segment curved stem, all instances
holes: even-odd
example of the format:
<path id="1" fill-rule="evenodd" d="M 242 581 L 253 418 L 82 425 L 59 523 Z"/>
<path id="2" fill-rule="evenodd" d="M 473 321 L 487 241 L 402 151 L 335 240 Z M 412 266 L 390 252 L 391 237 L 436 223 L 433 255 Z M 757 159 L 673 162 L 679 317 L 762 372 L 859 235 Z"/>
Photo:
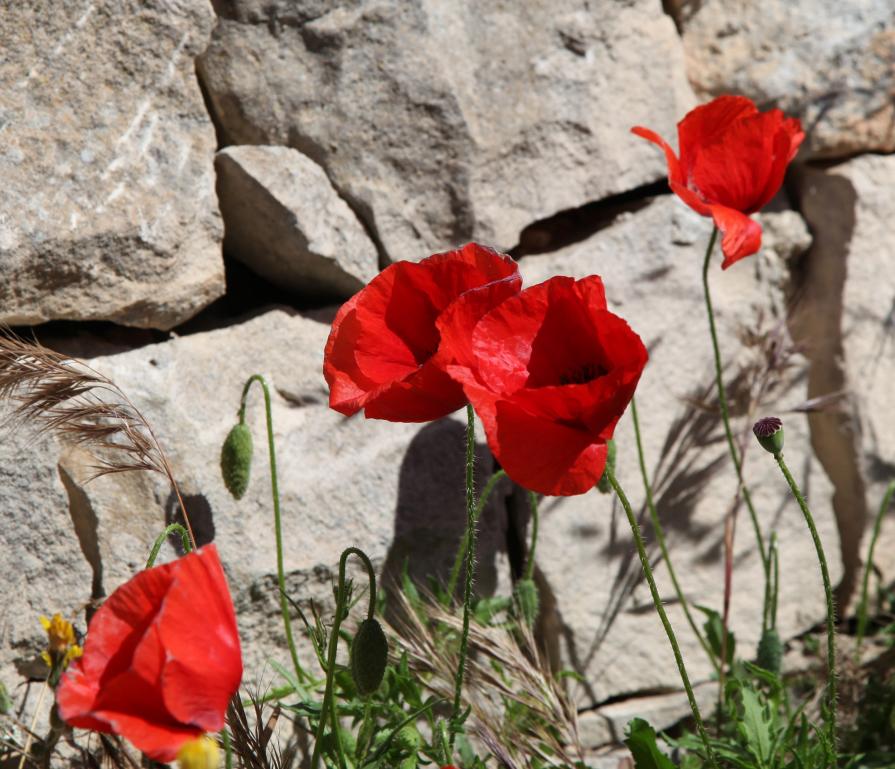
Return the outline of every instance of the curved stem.
<path id="1" fill-rule="evenodd" d="M 273 505 L 276 548 L 278 585 L 280 594 L 280 606 L 288 648 L 298 682 L 305 680 L 306 676 L 299 660 L 293 635 L 286 592 L 281 517 L 276 455 L 274 438 L 270 392 L 265 378 L 259 374 L 254 374 L 245 383 L 241 398 L 239 413 L 239 420 L 241 424 L 245 423 L 246 402 L 249 391 L 253 382 L 257 382 L 262 386 L 265 408 L 268 443 L 272 501 Z"/>
<path id="2" fill-rule="evenodd" d="M 640 529 L 630 504 L 611 469 L 607 464 L 606 475 L 626 513 L 631 529 L 644 575 L 648 583 L 653 601 L 671 646 L 680 675 L 697 728 L 706 752 L 706 757 L 713 769 L 719 769 L 708 738 L 676 637 L 661 600 L 654 578 Z"/>
<path id="3" fill-rule="evenodd" d="M 461 570 L 466 556 L 468 532 L 469 528 L 467 524 L 452 566 L 448 581 L 447 594 L 449 601 L 455 595 Z M 507 475 L 502 469 L 495 472 L 488 481 L 481 494 L 476 509 L 476 521 L 479 518 L 494 488 L 499 481 Z"/>
<path id="4" fill-rule="evenodd" d="M 802 512 L 812 537 L 820 565 L 827 606 L 827 617 L 826 621 L 827 639 L 828 699 L 826 714 L 827 724 L 832 747 L 835 753 L 837 742 L 836 713 L 837 706 L 835 644 L 835 608 L 833 594 L 824 550 L 812 515 L 802 494 L 784 461 L 782 453 L 778 452 L 774 456 Z"/>
<path id="5" fill-rule="evenodd" d="M 711 254 L 718 235 L 717 227 L 713 229 L 703 264 L 702 276 L 705 300 L 713 349 L 717 391 L 729 452 L 735 468 L 740 490 L 749 512 L 765 574 L 766 580 L 769 575 L 769 565 L 759 522 L 742 474 L 742 466 L 730 424 L 729 411 L 723 377 L 722 365 L 708 277 Z"/>
<path id="6" fill-rule="evenodd" d="M 163 543 L 169 535 L 175 532 L 180 534 L 183 547 L 185 552 L 188 553 L 192 551 L 192 547 L 188 531 L 181 525 L 177 523 L 172 523 L 164 529 L 164 530 L 157 538 L 152 548 L 145 567 L 147 569 L 153 566 Z"/>
<path id="7" fill-rule="evenodd" d="M 895 489 L 895 481 L 892 481 L 887 488 L 875 519 L 863 573 L 861 595 L 857 614 L 858 616 L 856 646 L 856 659 L 859 654 L 866 630 L 867 620 L 869 581 L 870 573 L 872 569 L 875 546 L 880 533 L 882 520 L 890 505 Z"/>
<path id="8" fill-rule="evenodd" d="M 371 598 L 368 609 L 368 618 L 372 618 L 372 612 L 375 607 L 375 576 L 371 562 L 365 553 L 356 547 L 349 547 L 343 551 L 340 558 L 337 590 L 336 611 L 329 639 L 326 672 L 326 681 L 324 694 L 311 762 L 312 769 L 318 769 L 320 750 L 328 716 L 330 720 L 331 728 L 341 767 L 344 769 L 346 762 L 339 732 L 338 717 L 333 699 L 333 691 L 339 635 L 342 620 L 345 613 L 348 594 L 345 576 L 347 560 L 350 555 L 355 554 L 362 560 L 370 578 Z"/>
<path id="9" fill-rule="evenodd" d="M 466 555 L 463 620 L 460 644 L 458 668 L 455 679 L 455 686 L 450 735 L 450 747 L 453 752 L 457 731 L 457 723 L 461 710 L 461 696 L 464 678 L 468 645 L 473 584 L 474 580 L 477 524 L 478 511 L 475 502 L 474 475 L 475 445 L 475 415 L 471 405 L 467 405 L 466 456 L 466 504 L 467 510 Z"/>
<path id="10" fill-rule="evenodd" d="M 708 657 L 716 672 L 720 672 L 718 663 L 707 641 L 699 630 L 690 610 L 689 604 L 680 585 L 668 551 L 664 534 L 653 498 L 652 489 L 646 466 L 636 403 L 636 399 L 632 398 L 631 409 L 640 469 L 644 485 L 647 504 L 653 526 L 663 559 L 665 563 L 677 597 L 687 621 L 700 644 Z"/>
<path id="11" fill-rule="evenodd" d="M 531 513 L 532 527 L 531 542 L 525 568 L 522 579 L 531 580 L 533 576 L 534 567 L 539 525 L 539 507 L 537 495 L 533 491 L 528 491 Z"/>

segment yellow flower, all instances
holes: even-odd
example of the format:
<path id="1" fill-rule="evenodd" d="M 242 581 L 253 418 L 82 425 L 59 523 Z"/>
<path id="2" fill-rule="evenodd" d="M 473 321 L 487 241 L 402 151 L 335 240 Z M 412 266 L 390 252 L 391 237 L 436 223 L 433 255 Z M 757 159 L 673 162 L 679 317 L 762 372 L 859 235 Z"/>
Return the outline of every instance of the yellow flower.
<path id="1" fill-rule="evenodd" d="M 220 762 L 220 750 L 216 741 L 205 734 L 185 743 L 178 753 L 177 759 L 180 769 L 218 769 Z"/>
<path id="2" fill-rule="evenodd" d="M 48 640 L 47 649 L 42 652 L 41 657 L 50 669 L 58 668 L 63 671 L 72 660 L 82 655 L 82 648 L 77 644 L 73 625 L 56 612 L 50 620 L 44 616 L 39 617 L 40 622 L 47 634 Z"/>

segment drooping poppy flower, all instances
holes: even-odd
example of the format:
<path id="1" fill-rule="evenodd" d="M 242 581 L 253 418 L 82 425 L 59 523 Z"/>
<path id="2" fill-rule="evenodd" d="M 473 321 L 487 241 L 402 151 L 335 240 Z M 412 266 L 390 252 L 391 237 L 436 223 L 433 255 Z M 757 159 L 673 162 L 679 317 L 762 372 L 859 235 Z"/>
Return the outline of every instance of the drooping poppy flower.
<path id="1" fill-rule="evenodd" d="M 154 760 L 165 762 L 174 760 L 181 748 L 206 732 L 218 732 L 223 726 L 228 701 L 238 688 L 242 675 L 241 652 L 233 605 L 215 545 L 210 544 L 173 562 L 142 571 L 111 594 L 91 619 L 82 656 L 73 662 L 57 689 L 58 714 L 71 726 L 121 735 Z"/>
<path id="2" fill-rule="evenodd" d="M 579 280 L 557 276 L 511 297 L 480 317 L 470 316 L 461 303 L 439 321 L 445 346 L 456 360 L 447 369 L 460 383 L 481 418 L 491 450 L 509 476 L 530 490 L 551 495 L 572 495 L 586 492 L 599 481 L 607 460 L 607 442 L 631 398 L 648 357 L 641 340 L 622 319 L 607 310 L 603 282 L 597 275 Z"/>
<path id="3" fill-rule="evenodd" d="M 512 258 L 471 242 L 457 250 L 431 256 L 417 263 L 399 262 L 387 267 L 363 289 L 340 308 L 333 323 L 324 353 L 324 375 L 330 387 L 330 407 L 349 416 L 362 409 L 367 417 L 399 422 L 423 422 L 446 416 L 467 403 L 462 388 L 445 373 L 445 366 L 452 361 L 441 349 L 441 340 L 437 322 L 442 313 L 463 296 L 467 305 L 481 314 L 507 297 L 518 293 L 522 281 Z"/>
<path id="4" fill-rule="evenodd" d="M 788 165 L 795 155 L 805 135 L 797 118 L 786 118 L 778 108 L 762 113 L 750 99 L 740 96 L 724 95 L 692 110 L 678 123 L 679 158 L 664 139 L 654 132 L 639 126 L 632 128 L 633 133 L 656 144 L 664 150 L 668 166 L 670 187 L 686 204 L 703 216 L 710 216 L 722 234 L 723 269 L 758 251 L 761 244 L 761 226 L 748 217 L 767 204 L 780 188 Z"/>

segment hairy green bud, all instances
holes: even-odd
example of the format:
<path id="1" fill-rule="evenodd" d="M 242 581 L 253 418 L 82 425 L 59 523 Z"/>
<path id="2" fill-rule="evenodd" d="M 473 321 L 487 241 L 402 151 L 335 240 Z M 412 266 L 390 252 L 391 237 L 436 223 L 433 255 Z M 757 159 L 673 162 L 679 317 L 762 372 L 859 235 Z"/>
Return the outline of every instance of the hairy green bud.
<path id="1" fill-rule="evenodd" d="M 395 746 L 403 753 L 407 753 L 415 756 L 416 752 L 422 747 L 422 737 L 417 729 L 412 725 L 408 724 L 401 728 L 395 736 L 394 741 Z"/>
<path id="2" fill-rule="evenodd" d="M 763 633 L 758 646 L 756 663 L 763 668 L 778 675 L 781 671 L 782 667 L 783 647 L 782 641 L 777 631 L 773 628 L 769 628 Z"/>
<path id="3" fill-rule="evenodd" d="M 222 476 L 226 487 L 235 500 L 243 498 L 249 484 L 251 464 L 253 452 L 253 442 L 251 432 L 246 424 L 240 422 L 231 429 L 222 447 L 220 460 Z"/>
<path id="4" fill-rule="evenodd" d="M 539 593 L 536 583 L 531 579 L 521 579 L 516 583 L 514 591 L 516 601 L 519 608 L 520 615 L 528 626 L 531 627 L 537 619 L 540 607 Z"/>
<path id="5" fill-rule="evenodd" d="M 379 622 L 374 619 L 365 619 L 360 625 L 351 645 L 350 658 L 350 664 L 351 674 L 360 695 L 366 696 L 376 691 L 382 682 L 386 669 L 388 657 L 388 642 Z"/>

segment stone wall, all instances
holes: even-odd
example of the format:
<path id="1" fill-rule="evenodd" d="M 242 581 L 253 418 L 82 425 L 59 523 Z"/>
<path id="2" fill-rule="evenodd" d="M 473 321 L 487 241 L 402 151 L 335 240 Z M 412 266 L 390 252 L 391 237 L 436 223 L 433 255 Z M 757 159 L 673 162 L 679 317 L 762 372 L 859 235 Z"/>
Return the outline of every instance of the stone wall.
<path id="1" fill-rule="evenodd" d="M 463 527 L 463 425 L 454 417 L 420 427 L 344 418 L 328 409 L 321 354 L 335 308 L 387 264 L 478 240 L 518 255 L 527 285 L 556 274 L 604 276 L 610 305 L 641 334 L 652 355 L 637 396 L 647 458 L 677 569 L 693 602 L 721 608 L 724 527 L 736 490 L 712 391 L 713 369 L 699 273 L 710 226 L 667 192 L 660 153 L 628 132 L 637 123 L 673 138 L 675 124 L 696 102 L 734 91 L 802 118 L 808 136 L 781 192 L 761 216 L 766 238 L 762 252 L 711 278 L 739 435 L 757 416 L 774 413 L 786 420 L 787 456 L 815 511 L 845 609 L 860 571 L 868 521 L 895 469 L 895 277 L 895 154 L 895 40 L 889 1 L 855 4 L 798 0 L 607 1 L 467 0 L 245 0 L 38 2 L 12 5 L 0 18 L 0 179 L 0 320 L 88 363 L 116 381 L 152 423 L 169 455 L 200 540 L 218 542 L 237 604 L 250 684 L 270 680 L 269 659 L 286 659 L 278 612 L 263 416 L 257 392 L 248 408 L 257 448 L 251 489 L 239 504 L 224 491 L 216 466 L 220 444 L 234 421 L 243 381 L 258 371 L 271 381 L 284 510 L 287 581 L 292 594 L 326 603 L 339 552 L 351 543 L 365 549 L 388 576 L 406 561 L 417 578 L 446 572 Z M 59 611 L 84 625 L 84 604 L 108 593 L 140 567 L 155 536 L 177 511 L 165 479 L 134 473 L 89 480 L 89 456 L 14 423 L 0 441 L 0 682 L 20 692 L 42 643 L 38 615 Z M 544 502 L 537 577 L 545 600 L 538 631 L 556 663 L 583 675 L 575 693 L 591 746 L 617 739 L 616 710 L 673 721 L 681 700 L 650 696 L 677 689 L 675 669 L 613 498 L 596 493 Z M 823 619 L 823 597 L 808 533 L 771 460 L 746 441 L 746 468 L 763 527 L 779 533 L 782 571 L 781 628 L 790 639 Z M 481 592 L 508 591 L 521 561 L 529 516 L 520 490 L 504 481 L 483 516 L 479 584 Z M 732 624 L 744 651 L 757 641 L 763 581 L 748 516 L 738 512 Z M 643 496 L 630 415 L 618 427 L 619 479 L 639 505 Z M 709 669 L 674 602 L 669 607 L 696 680 L 708 681 Z M 894 527 L 887 520 L 878 559 L 883 578 L 892 578 Z M 495 466 L 480 435 L 477 478 L 482 485 Z M 659 587 L 672 599 L 667 573 L 659 567 Z"/>

